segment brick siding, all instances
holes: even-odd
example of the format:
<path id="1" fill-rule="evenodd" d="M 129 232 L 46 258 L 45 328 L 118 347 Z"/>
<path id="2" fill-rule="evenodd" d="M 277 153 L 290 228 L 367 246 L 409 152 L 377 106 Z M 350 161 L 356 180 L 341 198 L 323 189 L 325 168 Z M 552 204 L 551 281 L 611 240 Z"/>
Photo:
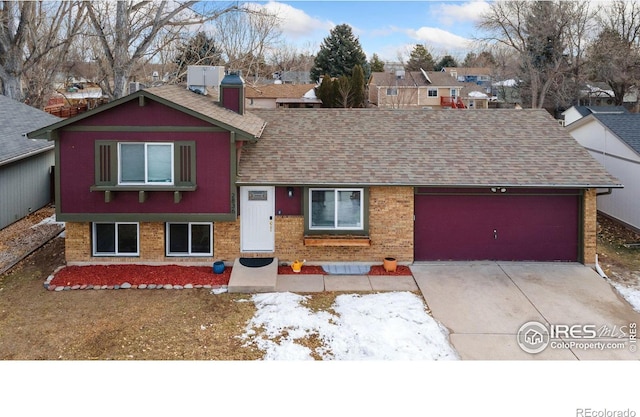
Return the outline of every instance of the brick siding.
<path id="1" fill-rule="evenodd" d="M 399 262 L 413 262 L 413 211 L 414 203 L 412 187 L 371 187 L 369 194 L 369 218 L 371 245 L 367 247 L 309 247 L 304 245 L 304 216 L 275 216 L 276 238 L 276 250 L 274 254 L 240 252 L 240 218 L 233 222 L 214 222 L 214 257 L 165 257 L 165 231 L 164 222 L 140 223 L 140 248 L 138 257 L 91 257 L 91 223 L 67 223 L 66 254 L 67 263 L 204 263 L 209 263 L 219 259 L 230 263 L 239 256 L 277 256 L 282 262 L 291 262 L 296 259 L 305 259 L 309 262 L 346 261 L 381 262 L 384 257 L 391 256 L 397 258 Z"/>
<path id="2" fill-rule="evenodd" d="M 397 258 L 399 262 L 412 263 L 414 254 L 414 196 L 413 187 L 371 187 L 369 193 L 369 226 L 371 245 L 367 247 L 312 247 L 304 245 L 304 216 L 281 215 L 275 217 L 276 239 L 276 253 L 240 253 L 240 218 L 232 222 L 214 222 L 214 257 L 165 257 L 165 223 L 140 223 L 140 257 L 93 257 L 91 245 L 91 224 L 70 222 L 66 223 L 66 259 L 68 264 L 95 263 L 167 263 L 208 264 L 220 259 L 230 263 L 239 256 L 277 256 L 281 262 L 291 262 L 297 259 L 305 259 L 309 262 L 341 262 L 345 261 L 368 262 L 382 262 L 382 258 L 390 256 Z M 596 190 L 590 189 L 585 192 L 583 199 L 583 253 L 582 262 L 586 264 L 595 263 L 596 247 Z"/>
<path id="3" fill-rule="evenodd" d="M 589 189 L 585 191 L 583 199 L 583 211 L 582 215 L 583 221 L 583 256 L 582 263 L 589 265 L 594 265 L 595 263 L 597 236 L 597 216 L 596 193 L 596 189 Z"/>

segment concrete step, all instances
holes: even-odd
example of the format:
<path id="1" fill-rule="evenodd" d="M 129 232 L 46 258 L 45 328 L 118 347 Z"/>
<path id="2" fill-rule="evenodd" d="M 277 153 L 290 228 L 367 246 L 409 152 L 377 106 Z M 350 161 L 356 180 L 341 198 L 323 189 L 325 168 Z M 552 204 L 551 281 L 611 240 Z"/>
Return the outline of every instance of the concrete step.
<path id="1" fill-rule="evenodd" d="M 240 262 L 240 258 L 236 258 L 234 262 L 233 267 L 228 286 L 228 293 L 250 293 L 275 292 L 276 288 L 278 272 L 278 259 L 274 258 L 271 264 L 261 267 L 249 267 L 243 266 Z"/>

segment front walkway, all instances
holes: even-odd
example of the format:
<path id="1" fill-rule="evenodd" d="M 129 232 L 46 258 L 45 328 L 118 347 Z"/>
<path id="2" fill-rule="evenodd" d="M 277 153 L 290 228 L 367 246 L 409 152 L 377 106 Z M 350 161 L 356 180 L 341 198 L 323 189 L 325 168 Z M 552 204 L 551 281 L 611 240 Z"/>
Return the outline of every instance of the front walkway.
<path id="1" fill-rule="evenodd" d="M 234 263 L 228 289 L 229 293 L 283 292 L 309 293 L 329 291 L 342 292 L 398 291 L 419 291 L 413 276 L 365 275 L 298 274 L 278 274 L 278 261 L 276 257 L 271 264 L 263 267 L 254 268 L 242 266 L 237 258 Z"/>

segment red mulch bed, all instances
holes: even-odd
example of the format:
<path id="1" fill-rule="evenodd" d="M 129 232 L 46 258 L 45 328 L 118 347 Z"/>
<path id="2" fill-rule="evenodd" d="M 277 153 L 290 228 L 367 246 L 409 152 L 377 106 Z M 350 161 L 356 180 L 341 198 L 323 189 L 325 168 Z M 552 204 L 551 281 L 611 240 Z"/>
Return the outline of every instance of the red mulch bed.
<path id="1" fill-rule="evenodd" d="M 211 267 L 201 267 L 170 265 L 162 266 L 132 265 L 92 265 L 90 266 L 68 266 L 59 271 L 49 283 L 55 286 L 70 286 L 81 285 L 106 286 L 121 285 L 126 282 L 134 286 L 145 284 L 163 285 L 167 284 L 183 286 L 187 284 L 219 286 L 228 284 L 232 268 L 226 267 L 222 274 L 214 274 Z"/>
<path id="2" fill-rule="evenodd" d="M 306 274 L 323 275 L 327 273 L 319 266 L 313 266 L 303 265 L 300 272 L 294 272 L 290 266 L 278 266 L 278 274 L 284 275 L 291 274 Z"/>
<path id="3" fill-rule="evenodd" d="M 411 276 L 412 274 L 410 269 L 408 266 L 400 265 L 397 266 L 396 271 L 391 272 L 387 272 L 382 265 L 375 265 L 371 267 L 371 268 L 368 274 L 371 275 L 379 275 L 402 276 Z"/>
<path id="4" fill-rule="evenodd" d="M 167 284 L 184 286 L 188 284 L 194 285 L 206 285 L 215 286 L 228 285 L 232 268 L 227 266 L 222 274 L 214 274 L 211 267 L 201 267 L 170 265 L 160 266 L 134 265 L 120 265 L 111 265 L 68 266 L 60 270 L 49 283 L 52 287 L 77 286 L 119 286 L 125 283 L 129 283 L 134 287 L 144 284 L 166 285 Z M 382 265 L 373 265 L 369 271 L 368 275 L 382 275 L 393 276 L 412 275 L 409 267 L 400 265 L 395 272 L 386 272 Z M 311 274 L 322 275 L 327 274 L 321 266 L 303 265 L 302 270 L 298 274 Z M 278 266 L 278 274 L 296 274 L 290 266 Z"/>
<path id="5" fill-rule="evenodd" d="M 368 273 L 370 275 L 377 275 L 400 276 L 411 276 L 412 274 L 408 266 L 401 265 L 397 265 L 396 271 L 392 272 L 388 272 L 384 269 L 383 265 L 373 265 Z M 303 265 L 301 271 L 297 273 L 293 272 L 292 268 L 289 266 L 278 266 L 278 274 L 311 274 L 322 275 L 326 274 L 326 273 L 321 266 L 313 266 Z"/>

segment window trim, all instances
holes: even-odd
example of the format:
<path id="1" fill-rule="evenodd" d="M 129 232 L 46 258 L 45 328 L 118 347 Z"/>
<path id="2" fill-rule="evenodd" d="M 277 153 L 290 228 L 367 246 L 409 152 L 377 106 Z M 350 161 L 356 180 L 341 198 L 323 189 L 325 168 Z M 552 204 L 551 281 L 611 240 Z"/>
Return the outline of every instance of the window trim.
<path id="1" fill-rule="evenodd" d="M 145 186 L 172 186 L 176 183 L 175 172 L 175 150 L 173 142 L 117 142 L 117 168 L 118 180 L 117 184 L 120 186 L 136 186 L 140 185 Z M 144 170 L 145 180 L 142 182 L 137 182 L 129 181 L 123 182 L 122 177 L 122 168 L 121 163 L 123 159 L 122 156 L 122 145 L 144 145 Z M 168 146 L 170 149 L 170 156 L 171 160 L 170 164 L 171 174 L 171 182 L 157 182 L 149 181 L 148 176 L 148 149 L 150 145 L 155 145 Z"/>
<path id="2" fill-rule="evenodd" d="M 389 96 L 398 96 L 398 88 L 396 87 L 389 87 L 387 88 L 386 89 L 386 95 Z"/>
<path id="3" fill-rule="evenodd" d="M 214 234 L 213 222 L 165 222 L 165 256 L 170 257 L 213 257 L 213 232 Z M 188 224 L 188 241 L 189 249 L 187 253 L 181 252 L 170 252 L 170 241 L 171 237 L 170 232 L 170 224 Z M 191 246 L 192 225 L 208 225 L 210 233 L 209 240 L 210 251 L 207 253 L 193 253 Z"/>
<path id="4" fill-rule="evenodd" d="M 428 88 L 427 95 L 428 97 L 432 98 L 434 97 L 438 97 L 438 89 L 436 88 Z M 436 93 L 434 95 L 430 94 L 432 93 Z"/>
<path id="5" fill-rule="evenodd" d="M 140 253 L 140 226 L 138 222 L 92 222 L 92 233 L 91 237 L 92 245 L 92 256 L 97 257 L 137 257 Z M 129 252 L 119 252 L 117 247 L 118 239 L 118 226 L 126 224 L 136 224 L 136 246 L 137 250 L 135 253 Z M 115 238 L 115 252 L 97 252 L 97 238 L 96 225 L 99 224 L 110 224 L 114 225 L 115 229 L 114 240 Z"/>
<path id="6" fill-rule="evenodd" d="M 307 229 L 311 232 L 322 232 L 326 233 L 331 232 L 340 232 L 363 233 L 366 231 L 365 210 L 365 203 L 366 199 L 365 188 L 351 187 L 340 188 L 328 187 L 310 187 L 307 192 L 308 206 L 307 210 L 304 211 L 308 218 L 306 223 Z M 360 227 L 342 227 L 338 226 L 338 218 L 337 214 L 338 208 L 338 204 L 335 204 L 335 209 L 334 227 L 320 227 L 312 225 L 312 209 L 313 211 L 312 195 L 313 191 L 334 191 L 334 198 L 340 192 L 349 191 L 353 192 L 355 191 L 360 192 Z M 337 198 L 333 201 L 339 201 Z"/>

